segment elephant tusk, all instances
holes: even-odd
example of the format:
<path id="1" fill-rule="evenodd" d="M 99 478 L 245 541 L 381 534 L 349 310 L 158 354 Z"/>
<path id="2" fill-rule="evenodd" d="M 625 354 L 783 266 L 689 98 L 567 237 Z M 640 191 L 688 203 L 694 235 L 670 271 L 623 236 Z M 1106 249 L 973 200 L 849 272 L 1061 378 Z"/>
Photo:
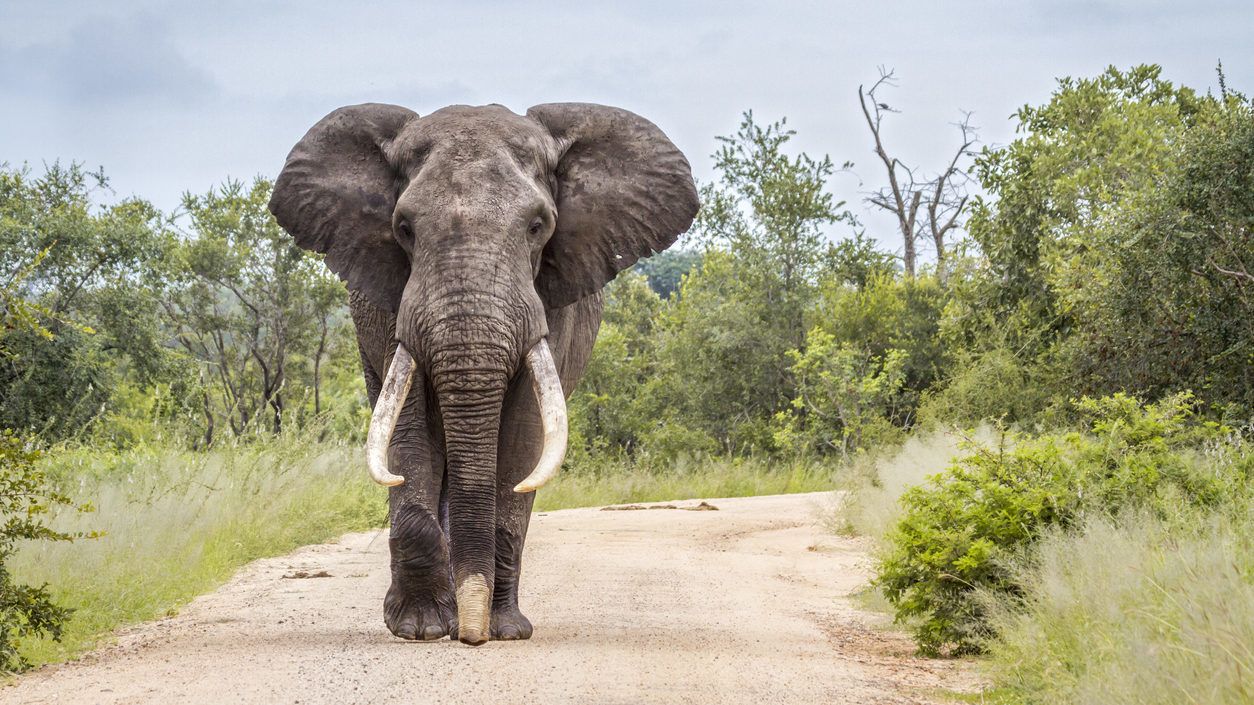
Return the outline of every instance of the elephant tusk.
<path id="1" fill-rule="evenodd" d="M 368 472 L 374 481 L 385 486 L 401 485 L 406 479 L 402 476 L 389 472 L 387 455 L 393 433 L 413 380 L 415 365 L 413 358 L 403 346 L 398 344 L 372 413 L 366 445 L 366 461 Z"/>
<path id="2" fill-rule="evenodd" d="M 565 396 L 547 340 L 542 338 L 527 354 L 526 363 L 533 377 L 533 387 L 539 407 L 544 441 L 540 458 L 530 475 L 513 488 L 516 493 L 533 492 L 545 484 L 555 476 L 562 463 L 567 449 L 568 429 Z"/>

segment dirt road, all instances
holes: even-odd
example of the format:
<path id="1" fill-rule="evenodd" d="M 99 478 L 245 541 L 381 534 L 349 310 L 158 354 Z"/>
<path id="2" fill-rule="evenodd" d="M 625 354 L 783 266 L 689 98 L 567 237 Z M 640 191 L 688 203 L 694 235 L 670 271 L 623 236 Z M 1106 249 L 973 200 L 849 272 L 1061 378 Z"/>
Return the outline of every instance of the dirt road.
<path id="1" fill-rule="evenodd" d="M 529 642 L 492 642 L 478 649 L 448 641 L 417 643 L 393 639 L 382 624 L 381 603 L 388 581 L 386 536 L 381 533 L 352 534 L 337 542 L 250 564 L 219 591 L 195 600 L 179 616 L 133 629 L 111 646 L 78 662 L 29 674 L 0 692 L 3 703 L 475 703 L 506 704 L 771 703 L 930 703 L 940 688 L 971 689 L 975 682 L 966 663 L 915 658 L 907 638 L 883 629 L 884 617 L 860 611 L 848 596 L 865 584 L 868 563 L 863 542 L 828 535 L 817 522 L 827 494 L 708 500 L 719 510 L 643 509 L 630 511 L 570 510 L 536 515 L 527 546 L 522 604 L 537 629 Z"/>

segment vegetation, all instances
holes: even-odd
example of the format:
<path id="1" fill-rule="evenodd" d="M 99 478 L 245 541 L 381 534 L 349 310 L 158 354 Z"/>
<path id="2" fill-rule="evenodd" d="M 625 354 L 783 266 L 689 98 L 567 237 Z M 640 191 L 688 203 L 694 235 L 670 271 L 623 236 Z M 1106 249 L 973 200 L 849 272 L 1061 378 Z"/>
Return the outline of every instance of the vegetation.
<path id="1" fill-rule="evenodd" d="M 701 186 L 704 208 L 682 246 L 637 265 L 607 287 L 604 323 L 583 383 L 570 400 L 571 441 L 566 470 L 538 496 L 539 509 L 686 497 L 842 488 L 838 530 L 870 534 L 879 546 L 876 585 L 927 653 L 988 653 L 1000 696 L 1008 702 L 1241 702 L 1250 666 L 1250 430 L 1254 425 L 1254 103 L 1220 83 L 1217 95 L 1170 84 L 1154 65 L 1059 81 L 1048 101 L 1018 111 L 1016 140 L 978 151 L 967 121 L 951 160 L 930 178 L 889 155 L 891 125 L 882 94 L 892 72 L 859 97 L 884 183 L 869 203 L 898 217 L 893 232 L 869 232 L 827 186 L 838 162 L 794 151 L 786 121 L 761 122 L 750 112 L 714 153 L 715 178 Z M 12 429 L 4 469 L 57 506 L 41 539 L 101 530 L 93 541 L 0 544 L 0 605 L 27 585 L 49 586 L 26 605 L 52 617 L 10 616 L 4 637 L 34 664 L 77 652 L 117 624 L 160 614 L 219 582 L 244 561 L 383 521 L 382 494 L 367 486 L 356 455 L 368 411 L 343 289 L 314 256 L 295 248 L 265 211 L 269 181 L 228 182 L 185 200 L 178 218 L 135 198 L 110 203 L 104 175 L 54 164 L 42 174 L 0 167 L 0 282 L 5 282 L 0 427 Z M 5 522 L 24 512 L 5 492 Z"/>
<path id="2" fill-rule="evenodd" d="M 978 652 L 992 633 L 986 608 L 989 596 L 1021 596 L 1023 588 L 1014 569 L 1014 561 L 1049 531 L 1072 528 L 1084 517 L 1115 517 L 1138 510 L 1167 521 L 1184 513 L 1245 506 L 1254 460 L 1243 448 L 1221 444 L 1230 429 L 1199 421 L 1192 411 L 1192 398 L 1182 394 L 1145 407 L 1123 394 L 1099 400 L 1084 399 L 1077 406 L 1092 419 L 1088 432 L 1003 438 L 997 448 L 975 443 L 947 469 L 901 495 L 902 515 L 887 534 L 888 550 L 880 557 L 876 581 L 894 607 L 899 619 L 912 621 L 919 644 L 926 651 Z"/>
<path id="3" fill-rule="evenodd" d="M 21 642 L 21 654 L 33 664 L 57 661 L 79 654 L 118 625 L 160 617 L 226 580 L 240 565 L 260 557 L 283 554 L 301 545 L 329 540 L 347 532 L 380 527 L 387 517 L 384 497 L 358 468 L 362 462 L 358 445 L 317 441 L 306 434 L 285 433 L 264 443 L 219 443 L 209 452 L 140 445 L 120 451 L 68 447 L 54 448 L 36 465 L 58 491 L 93 498 L 95 512 L 84 514 L 62 512 L 56 525 L 67 531 L 98 531 L 95 540 L 33 546 L 6 560 L 12 572 L 36 583 L 46 583 L 53 602 L 74 612 L 61 631 Z"/>

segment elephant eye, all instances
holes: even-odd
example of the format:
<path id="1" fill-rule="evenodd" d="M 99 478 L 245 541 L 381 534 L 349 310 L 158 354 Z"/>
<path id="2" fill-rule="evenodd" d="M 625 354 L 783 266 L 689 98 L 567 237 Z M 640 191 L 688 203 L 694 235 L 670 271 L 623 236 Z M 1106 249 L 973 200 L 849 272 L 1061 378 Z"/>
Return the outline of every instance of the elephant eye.
<path id="1" fill-rule="evenodd" d="M 544 225 L 543 220 L 539 217 L 537 217 L 532 220 L 528 230 L 529 234 L 533 236 L 538 235 L 541 231 Z"/>
<path id="2" fill-rule="evenodd" d="M 399 233 L 406 242 L 411 242 L 413 239 L 413 235 L 410 224 L 406 221 L 402 221 L 398 227 Z"/>

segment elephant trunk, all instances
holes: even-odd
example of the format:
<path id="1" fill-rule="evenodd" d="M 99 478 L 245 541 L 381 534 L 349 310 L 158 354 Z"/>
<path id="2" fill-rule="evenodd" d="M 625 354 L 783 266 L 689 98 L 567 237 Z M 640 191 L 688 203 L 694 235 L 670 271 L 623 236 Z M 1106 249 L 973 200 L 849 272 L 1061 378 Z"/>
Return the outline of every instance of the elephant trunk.
<path id="1" fill-rule="evenodd" d="M 458 609 L 459 640 L 477 646 L 489 639 L 491 598 L 494 584 L 498 438 L 503 400 L 516 357 L 504 336 L 475 335 L 472 341 L 463 333 L 455 343 L 431 349 L 429 360 L 432 384 L 443 421 L 448 482 L 448 508 L 451 569 Z M 468 325 L 462 320 L 458 325 L 473 330 L 492 326 Z"/>

